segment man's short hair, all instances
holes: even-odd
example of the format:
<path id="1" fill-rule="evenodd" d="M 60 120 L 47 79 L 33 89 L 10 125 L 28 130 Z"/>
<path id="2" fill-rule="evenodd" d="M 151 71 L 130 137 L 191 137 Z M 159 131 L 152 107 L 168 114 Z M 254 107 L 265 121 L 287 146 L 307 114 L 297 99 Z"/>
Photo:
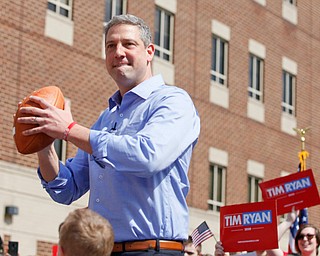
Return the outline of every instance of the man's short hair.
<path id="1" fill-rule="evenodd" d="M 145 47 L 149 46 L 152 41 L 152 39 L 151 32 L 149 26 L 145 23 L 143 19 L 140 18 L 130 14 L 126 14 L 124 15 L 119 15 L 113 16 L 113 18 L 109 21 L 105 27 L 104 32 L 105 30 L 105 36 L 107 36 L 107 34 L 110 28 L 114 26 L 122 24 L 133 25 L 138 27 L 140 31 L 140 37 L 143 42 Z"/>

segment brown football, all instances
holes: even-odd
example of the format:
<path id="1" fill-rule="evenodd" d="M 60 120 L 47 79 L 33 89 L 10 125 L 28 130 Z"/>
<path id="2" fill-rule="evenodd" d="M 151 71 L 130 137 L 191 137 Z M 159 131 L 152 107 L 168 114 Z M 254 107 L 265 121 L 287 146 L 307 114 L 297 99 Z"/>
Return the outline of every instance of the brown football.
<path id="1" fill-rule="evenodd" d="M 51 144 L 55 139 L 43 133 L 33 135 L 25 136 L 21 133 L 24 131 L 38 126 L 38 124 L 25 124 L 17 122 L 17 118 L 31 115 L 24 115 L 19 112 L 20 107 L 29 107 L 29 106 L 41 108 L 40 105 L 33 102 L 29 99 L 31 95 L 40 97 L 45 99 L 46 101 L 60 109 L 64 109 L 64 97 L 61 91 L 58 87 L 54 86 L 47 86 L 35 91 L 26 97 L 19 106 L 14 118 L 13 129 L 13 135 L 16 146 L 18 151 L 22 154 L 31 154 L 39 151 Z"/>

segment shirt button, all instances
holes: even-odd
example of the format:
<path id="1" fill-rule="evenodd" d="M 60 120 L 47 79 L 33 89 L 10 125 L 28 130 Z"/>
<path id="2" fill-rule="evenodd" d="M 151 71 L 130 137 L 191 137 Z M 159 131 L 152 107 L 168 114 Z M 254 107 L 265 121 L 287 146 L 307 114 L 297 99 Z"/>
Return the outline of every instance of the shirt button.
<path id="1" fill-rule="evenodd" d="M 99 197 L 98 199 L 97 197 L 96 202 L 99 203 L 100 201 Z"/>
<path id="2" fill-rule="evenodd" d="M 123 113 L 122 114 L 121 112 L 120 117 L 123 117 Z"/>
<path id="3" fill-rule="evenodd" d="M 103 177 L 103 175 L 101 173 L 99 176 L 99 179 L 102 179 Z"/>

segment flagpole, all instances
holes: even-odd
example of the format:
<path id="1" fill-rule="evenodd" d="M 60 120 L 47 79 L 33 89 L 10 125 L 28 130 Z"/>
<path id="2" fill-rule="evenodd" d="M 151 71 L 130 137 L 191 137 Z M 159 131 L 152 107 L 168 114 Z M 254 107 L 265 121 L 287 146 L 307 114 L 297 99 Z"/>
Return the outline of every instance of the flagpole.
<path id="1" fill-rule="evenodd" d="M 306 164 L 306 160 L 309 155 L 309 154 L 305 149 L 305 138 L 306 132 L 312 127 L 309 127 L 305 128 L 300 128 L 302 129 L 294 128 L 294 129 L 300 137 L 301 145 L 301 150 L 298 155 L 299 156 L 300 166 L 300 171 L 305 171 L 307 168 Z"/>
<path id="2" fill-rule="evenodd" d="M 216 242 L 218 242 L 214 234 L 213 233 L 213 238 L 214 238 Z"/>
<path id="3" fill-rule="evenodd" d="M 299 214 L 296 219 L 292 224 L 290 228 L 288 250 L 289 254 L 293 254 L 297 253 L 296 249 L 295 248 L 295 239 L 294 239 L 298 230 L 299 229 L 301 224 L 308 223 L 308 213 L 307 208 L 305 208 L 300 210 Z M 301 145 L 301 150 L 298 155 L 299 157 L 299 165 L 298 172 L 307 170 L 306 160 L 309 155 L 305 148 L 305 138 L 306 132 L 312 127 L 306 127 L 308 128 L 297 129 L 299 128 L 294 128 L 294 129 L 300 137 Z"/>

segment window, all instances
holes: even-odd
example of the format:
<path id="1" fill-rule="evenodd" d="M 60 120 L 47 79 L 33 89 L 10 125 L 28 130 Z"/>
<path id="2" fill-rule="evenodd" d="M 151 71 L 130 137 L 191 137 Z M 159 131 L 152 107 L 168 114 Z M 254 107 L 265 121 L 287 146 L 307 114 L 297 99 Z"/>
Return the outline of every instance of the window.
<path id="1" fill-rule="evenodd" d="M 209 197 L 208 204 L 209 210 L 218 211 L 219 213 L 221 205 L 222 206 L 224 206 L 225 200 L 225 192 L 226 172 L 226 168 L 215 164 L 211 164 L 210 167 L 210 179 L 211 183 L 209 191 Z"/>
<path id="2" fill-rule="evenodd" d="M 282 105 L 282 111 L 290 115 L 294 116 L 295 114 L 295 90 L 296 84 L 295 86 L 296 80 L 295 76 L 286 71 L 283 71 L 283 75 L 282 80 L 283 86 Z"/>
<path id="3" fill-rule="evenodd" d="M 155 34 L 154 38 L 155 46 L 155 56 L 157 56 L 164 60 L 169 62 L 172 63 L 173 61 L 173 37 L 174 19 L 174 15 L 171 13 L 165 10 L 158 7 L 156 7 L 155 14 Z"/>
<path id="4" fill-rule="evenodd" d="M 62 140 L 60 140 L 56 139 L 54 142 L 54 147 L 60 161 L 65 162 L 66 160 L 66 145 L 67 145 L 66 141 Z"/>
<path id="5" fill-rule="evenodd" d="M 72 18 L 72 0 L 48 0 L 48 10 L 49 10 L 67 18 L 71 20 Z"/>
<path id="6" fill-rule="evenodd" d="M 218 20 L 213 19 L 211 22 L 211 31 L 212 35 L 211 42 L 211 58 L 210 81 L 210 89 L 209 98 L 210 102 L 225 108 L 229 108 L 229 97 L 228 78 L 227 80 L 228 72 L 227 68 L 228 66 L 228 47 L 231 36 L 231 28 Z"/>
<path id="7" fill-rule="evenodd" d="M 211 80 L 212 80 L 216 83 L 225 86 L 227 86 L 227 65 L 228 47 L 228 43 L 219 37 L 213 35 L 212 40 L 212 46 L 211 69 L 210 74 L 211 72 Z"/>
<path id="8" fill-rule="evenodd" d="M 63 140 L 58 140 L 57 138 L 54 142 L 54 147 L 60 161 L 64 162 L 66 161 L 67 149 L 67 142 Z M 65 103 L 68 104 L 71 108 L 71 100 L 69 98 L 65 97 Z"/>
<path id="9" fill-rule="evenodd" d="M 298 21 L 298 13 L 297 0 L 283 0 L 282 5 L 282 17 L 286 20 L 295 25 L 297 25 Z"/>
<path id="10" fill-rule="evenodd" d="M 248 93 L 249 97 L 250 97 L 258 101 L 263 101 L 263 64 L 264 64 L 263 60 L 259 58 L 254 55 L 250 55 L 249 66 L 249 82 Z"/>
<path id="11" fill-rule="evenodd" d="M 127 0 L 106 0 L 105 3 L 105 14 L 103 26 L 106 26 L 107 22 L 111 20 L 113 16 L 118 15 L 124 14 L 126 13 L 127 5 Z M 105 59 L 105 35 L 103 30 L 102 41 L 102 58 Z"/>
<path id="12" fill-rule="evenodd" d="M 116 15 L 126 14 L 126 5 L 127 0 L 106 0 L 105 3 L 105 15 L 104 22 L 106 23 L 111 20 L 112 17 Z"/>
<path id="13" fill-rule="evenodd" d="M 248 189 L 249 187 L 248 194 L 248 202 L 257 202 L 261 201 L 262 196 L 261 195 L 261 191 L 259 185 L 259 184 L 262 180 L 263 179 L 253 176 L 249 175 L 248 178 Z"/>

